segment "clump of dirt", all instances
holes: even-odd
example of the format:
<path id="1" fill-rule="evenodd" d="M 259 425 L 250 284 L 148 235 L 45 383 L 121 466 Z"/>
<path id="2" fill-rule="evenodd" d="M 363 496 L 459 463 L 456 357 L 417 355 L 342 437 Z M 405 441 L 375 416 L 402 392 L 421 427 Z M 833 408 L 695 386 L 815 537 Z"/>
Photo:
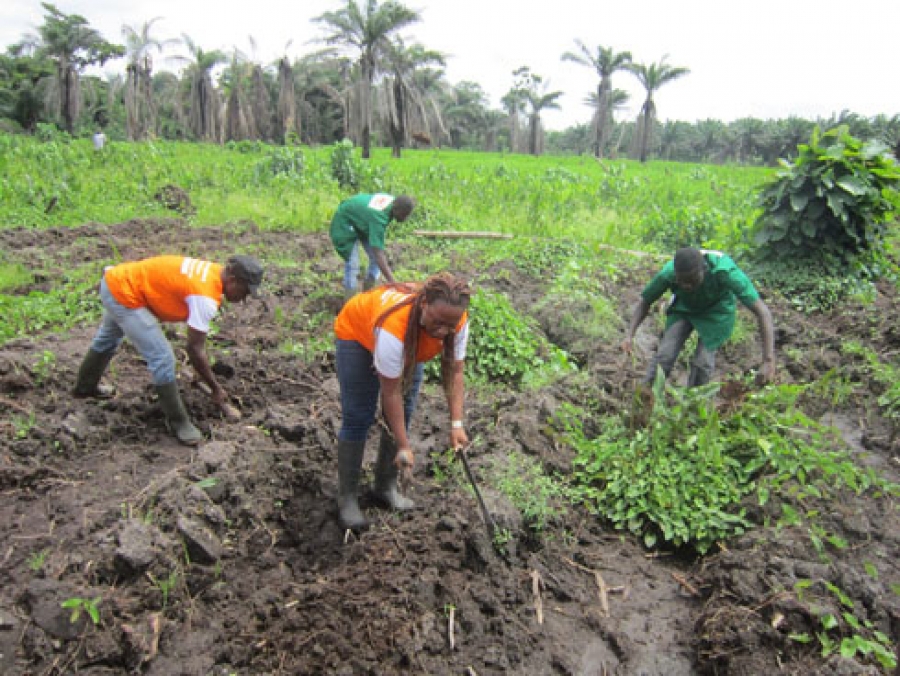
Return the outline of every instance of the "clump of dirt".
<path id="1" fill-rule="evenodd" d="M 816 631 L 816 619 L 793 590 L 799 580 L 812 580 L 808 595 L 830 598 L 819 580 L 830 580 L 865 603 L 854 612 L 898 641 L 898 527 L 896 505 L 849 492 L 839 505 L 808 498 L 807 506 L 827 514 L 826 528 L 848 546 L 820 551 L 801 528 L 761 529 L 738 539 L 714 555 L 697 561 L 677 552 L 651 552 L 576 508 L 554 517 L 540 536 L 529 530 L 511 503 L 483 480 L 479 484 L 490 510 L 509 536 L 503 544 L 490 538 L 459 465 L 447 458 L 447 412 L 439 386 L 426 386 L 411 431 L 418 462 L 409 492 L 418 509 L 401 517 L 362 499 L 374 527 L 355 537 L 337 526 L 335 438 L 341 421 L 332 355 L 312 347 L 328 332 L 315 318 L 331 317 L 341 304 L 340 262 L 324 235 L 189 226 L 174 220 L 0 232 L 3 247 L 44 277 L 37 284 L 54 285 L 65 268 L 177 251 L 222 260 L 237 249 L 297 265 L 268 267 L 262 300 L 227 307 L 208 346 L 218 372 L 245 415 L 240 422 L 227 422 L 192 383 L 179 329 L 171 333 L 185 401 L 208 441 L 197 449 L 185 449 L 168 435 L 142 360 L 126 342 L 108 372 L 117 397 L 102 402 L 73 399 L 68 392 L 96 326 L 11 341 L 0 348 L 0 492 L 0 672 L 7 674 L 507 674 L 639 674 L 878 673 L 870 662 L 819 658 L 815 646 L 795 642 L 790 635 Z M 549 472 L 571 472 L 572 451 L 559 444 L 546 424 L 561 402 L 584 400 L 583 382 L 565 380 L 535 391 L 498 390 L 488 398 L 469 398 L 470 461 L 479 480 L 514 453 L 537 461 Z M 823 355 L 840 347 L 830 319 L 799 318 L 785 304 L 774 304 L 785 378 L 816 377 Z M 618 341 L 585 349 L 583 336 L 562 332 L 554 337 L 564 350 L 577 343 L 579 364 L 595 379 L 605 411 L 631 406 L 636 369 L 622 369 Z M 884 422 L 867 411 L 859 452 L 878 458 L 881 470 L 896 473 L 897 447 Z M 495 285 L 526 311 L 540 297 L 542 281 L 509 263 Z M 625 316 L 652 264 L 639 261 L 609 285 Z M 886 288 L 879 351 L 895 350 L 897 301 Z M 757 359 L 747 348 L 724 350 L 719 366 L 724 374 L 739 374 Z M 403 245 L 398 257 L 415 260 L 415 246 Z M 367 474 L 375 451 L 374 439 L 367 448 Z"/>

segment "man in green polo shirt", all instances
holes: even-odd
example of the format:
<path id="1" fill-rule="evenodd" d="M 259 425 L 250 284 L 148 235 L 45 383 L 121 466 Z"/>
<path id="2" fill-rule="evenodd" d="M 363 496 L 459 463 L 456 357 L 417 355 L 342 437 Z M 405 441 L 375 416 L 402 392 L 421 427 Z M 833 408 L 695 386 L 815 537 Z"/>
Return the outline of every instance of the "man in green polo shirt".
<path id="1" fill-rule="evenodd" d="M 386 194 L 359 194 L 341 202 L 331 222 L 330 235 L 337 252 L 345 261 L 343 286 L 349 296 L 357 290 L 357 278 L 359 271 L 359 246 L 365 250 L 369 260 L 365 283 L 367 287 L 373 286 L 382 273 L 389 283 L 395 282 L 393 274 L 384 251 L 386 228 L 391 221 L 403 222 L 409 217 L 415 206 L 414 199 L 405 195 L 394 196 Z"/>
<path id="2" fill-rule="evenodd" d="M 730 338 L 735 324 L 736 312 L 735 299 L 739 300 L 757 317 L 762 345 L 763 362 L 758 375 L 763 382 L 771 381 L 774 376 L 774 334 L 771 313 L 748 278 L 730 257 L 719 252 L 682 248 L 677 251 L 673 260 L 668 262 L 644 289 L 634 311 L 622 346 L 626 353 L 631 353 L 634 334 L 649 312 L 650 306 L 668 290 L 674 294 L 668 307 L 666 327 L 655 356 L 642 382 L 652 383 L 660 366 L 667 377 L 692 330 L 698 332 L 698 344 L 692 360 L 688 383 L 689 388 L 710 382 L 714 370 L 716 350 Z"/>

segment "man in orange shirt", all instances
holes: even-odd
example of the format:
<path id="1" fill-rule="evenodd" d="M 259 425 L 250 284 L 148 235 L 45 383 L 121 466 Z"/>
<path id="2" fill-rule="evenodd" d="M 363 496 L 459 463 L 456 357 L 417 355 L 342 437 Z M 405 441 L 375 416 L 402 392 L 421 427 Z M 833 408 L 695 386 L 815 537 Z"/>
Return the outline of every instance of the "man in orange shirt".
<path id="1" fill-rule="evenodd" d="M 170 430 L 185 445 L 195 445 L 202 440 L 202 434 L 192 423 L 181 399 L 176 380 L 176 364 L 173 351 L 161 328 L 160 322 L 184 322 L 188 325 L 187 354 L 197 375 L 209 388 L 213 402 L 219 406 L 230 420 L 239 418 L 239 412 L 228 403 L 228 395 L 211 370 L 205 347 L 207 333 L 224 297 L 231 302 L 240 302 L 250 295 L 256 295 L 263 276 L 263 270 L 257 259 L 239 254 L 230 258 L 224 266 L 211 262 L 183 256 L 160 256 L 107 268 L 100 285 L 100 296 L 104 309 L 103 321 L 79 370 L 73 394 L 80 397 L 109 397 L 112 389 L 100 384 L 100 379 L 125 336 L 133 343 L 146 361 Z"/>
<path id="2" fill-rule="evenodd" d="M 468 308 L 471 290 L 464 281 L 445 273 L 431 276 L 423 285 L 389 284 L 355 296 L 346 303 L 335 321 L 336 345 L 336 366 L 340 390 L 342 422 L 338 437 L 338 506 L 342 527 L 357 530 L 367 527 L 367 522 L 359 507 L 357 493 L 366 438 L 376 416 L 380 392 L 382 415 L 385 422 L 375 468 L 374 497 L 393 510 L 413 509 L 413 502 L 398 492 L 398 470 L 412 471 L 414 456 L 407 432 L 423 375 L 423 364 L 439 354 L 442 358 L 442 376 L 450 414 L 450 443 L 457 451 L 469 443 L 463 421 L 464 391 L 464 361 L 468 337 Z"/>

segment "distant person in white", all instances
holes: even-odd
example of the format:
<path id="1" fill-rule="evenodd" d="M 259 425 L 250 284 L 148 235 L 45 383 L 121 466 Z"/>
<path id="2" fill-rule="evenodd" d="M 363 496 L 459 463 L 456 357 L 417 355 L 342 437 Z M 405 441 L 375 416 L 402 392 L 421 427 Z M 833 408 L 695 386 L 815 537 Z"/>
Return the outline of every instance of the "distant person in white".
<path id="1" fill-rule="evenodd" d="M 98 129 L 93 136 L 93 143 L 95 150 L 99 151 L 103 149 L 106 141 L 106 137 L 103 131 Z"/>

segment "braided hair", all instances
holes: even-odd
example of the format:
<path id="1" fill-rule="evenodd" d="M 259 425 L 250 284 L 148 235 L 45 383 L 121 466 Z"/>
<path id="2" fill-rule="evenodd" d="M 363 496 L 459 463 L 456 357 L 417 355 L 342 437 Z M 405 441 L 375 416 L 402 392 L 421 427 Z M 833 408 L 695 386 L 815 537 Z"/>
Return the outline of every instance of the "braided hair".
<path id="1" fill-rule="evenodd" d="M 389 316 L 404 307 L 411 306 L 409 319 L 404 337 L 402 383 L 402 391 L 406 393 L 412 382 L 412 376 L 415 369 L 419 335 L 421 328 L 423 302 L 430 305 L 440 301 L 454 307 L 468 308 L 472 291 L 467 282 L 449 273 L 438 273 L 428 278 L 424 284 L 402 283 L 389 284 L 385 287 L 410 294 L 401 302 L 387 309 L 376 319 L 375 328 L 380 328 Z M 454 329 L 443 340 L 443 347 L 441 361 L 441 371 L 444 388 L 449 397 L 451 393 L 452 381 L 451 375 L 454 358 L 454 344 L 456 333 Z"/>

